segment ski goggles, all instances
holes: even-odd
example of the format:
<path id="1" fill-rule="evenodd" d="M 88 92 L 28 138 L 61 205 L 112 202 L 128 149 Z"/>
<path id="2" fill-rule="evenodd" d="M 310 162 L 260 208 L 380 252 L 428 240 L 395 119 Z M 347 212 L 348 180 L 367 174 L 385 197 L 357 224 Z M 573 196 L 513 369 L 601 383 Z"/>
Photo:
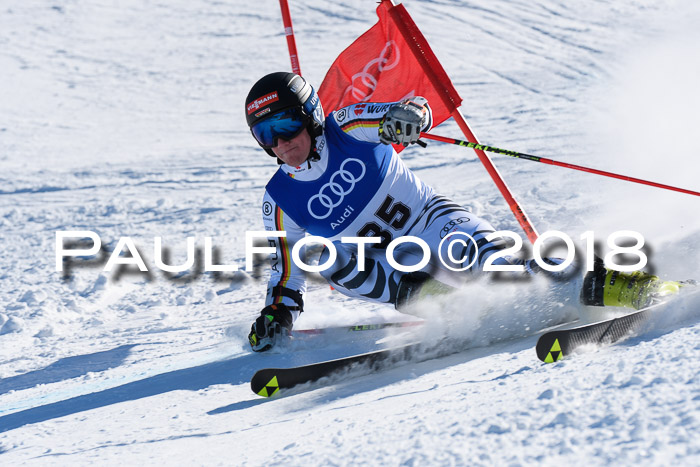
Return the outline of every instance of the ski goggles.
<path id="1" fill-rule="evenodd" d="M 301 110 L 295 107 L 281 111 L 255 124 L 251 128 L 251 132 L 259 144 L 264 148 L 273 148 L 277 146 L 279 137 L 288 141 L 299 135 L 306 127 L 308 123 L 308 117 L 302 114 Z"/>

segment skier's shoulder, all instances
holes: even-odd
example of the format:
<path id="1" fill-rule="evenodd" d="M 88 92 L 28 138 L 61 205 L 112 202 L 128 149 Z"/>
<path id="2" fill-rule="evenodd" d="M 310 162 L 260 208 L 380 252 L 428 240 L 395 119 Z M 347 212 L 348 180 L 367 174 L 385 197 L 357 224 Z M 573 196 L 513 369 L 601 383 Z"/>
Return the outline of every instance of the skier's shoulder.
<path id="1" fill-rule="evenodd" d="M 379 140 L 378 130 L 381 120 L 393 103 L 377 103 L 366 102 L 349 105 L 331 113 L 326 123 L 326 128 L 328 131 L 329 126 L 337 126 L 341 131 L 335 132 L 340 140 L 343 140 L 348 143 L 356 142 L 378 144 Z"/>

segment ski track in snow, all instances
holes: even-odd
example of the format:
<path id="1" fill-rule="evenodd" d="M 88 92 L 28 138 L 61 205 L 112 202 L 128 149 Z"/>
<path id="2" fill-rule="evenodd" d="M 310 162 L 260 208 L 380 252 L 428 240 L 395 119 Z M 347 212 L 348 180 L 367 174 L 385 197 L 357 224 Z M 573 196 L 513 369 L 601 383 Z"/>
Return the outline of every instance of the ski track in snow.
<path id="1" fill-rule="evenodd" d="M 540 465 L 584 464 L 700 465 L 700 301 L 696 298 L 660 319 L 658 327 L 615 347 L 589 350 L 555 365 L 541 365 L 534 353 L 537 331 L 573 318 L 572 303 L 553 298 L 540 303 L 548 288 L 535 283 L 527 293 L 513 286 L 496 297 L 484 290 L 446 304 L 423 331 L 425 339 L 445 332 L 469 342 L 470 349 L 438 360 L 410 363 L 374 375 L 359 374 L 330 386 L 303 388 L 283 397 L 263 401 L 250 392 L 248 382 L 256 368 L 302 364 L 357 353 L 412 337 L 376 331 L 340 338 L 317 336 L 297 340 L 266 355 L 252 355 L 244 338 L 261 305 L 266 269 L 218 276 L 193 272 L 173 278 L 154 268 L 154 237 L 162 237 L 172 264 L 185 262 L 185 237 L 213 238 L 222 263 L 244 264 L 244 231 L 262 229 L 258 204 L 275 163 L 257 148 L 246 127 L 241 107 L 250 85 L 264 73 L 290 68 L 277 2 L 263 4 L 202 0 L 159 3 L 15 0 L 0 6 L 0 326 L 0 462 L 4 464 L 239 464 Z M 633 0 L 586 2 L 499 0 L 438 0 L 405 2 L 464 99 L 462 111 L 483 143 L 700 191 L 694 135 L 698 125 L 697 7 L 691 1 Z M 698 278 L 700 217 L 697 198 L 494 155 L 495 163 L 539 231 L 562 230 L 574 238 L 591 229 L 601 241 L 611 232 L 625 229 L 643 232 L 655 272 L 665 278 Z M 402 156 L 421 178 L 503 230 L 521 231 L 473 152 L 432 142 L 427 149 L 406 150 Z M 316 86 L 337 54 L 376 21 L 373 6 L 362 2 L 290 1 L 302 71 Z M 68 282 L 55 269 L 55 231 L 90 230 L 97 232 L 108 255 L 121 237 L 131 236 L 151 271 L 147 274 L 102 272 L 104 262 L 75 262 Z M 386 307 L 350 301 L 312 281 L 299 328 L 409 319 Z M 448 121 L 434 132 L 458 137 L 457 125 Z M 580 310 L 588 321 L 611 315 L 609 311 Z"/>

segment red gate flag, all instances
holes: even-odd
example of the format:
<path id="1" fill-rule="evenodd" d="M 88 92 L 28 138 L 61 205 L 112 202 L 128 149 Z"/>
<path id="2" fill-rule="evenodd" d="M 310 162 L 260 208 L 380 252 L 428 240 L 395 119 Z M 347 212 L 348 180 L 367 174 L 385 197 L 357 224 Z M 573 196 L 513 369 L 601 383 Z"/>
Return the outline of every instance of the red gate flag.
<path id="1" fill-rule="evenodd" d="M 433 111 L 433 125 L 437 126 L 451 115 L 469 142 L 479 143 L 458 107 L 462 100 L 422 34 L 402 4 L 394 5 L 392 0 L 382 0 L 376 12 L 380 20 L 339 55 L 331 67 L 319 89 L 319 96 L 328 113 L 341 107 L 360 102 L 391 102 L 418 95 L 427 98 Z M 475 148 L 475 152 L 494 182 L 529 239 L 533 243 L 538 239 L 538 233 L 526 214 L 512 194 L 497 169 L 483 150 Z"/>
<path id="2" fill-rule="evenodd" d="M 392 102 L 416 96 L 424 96 L 429 101 L 433 114 L 434 127 L 446 120 L 462 101 L 447 75 L 425 40 L 425 47 L 420 52 L 429 64 L 444 89 L 436 89 L 418 59 L 400 31 L 390 10 L 398 8 L 383 0 L 376 10 L 380 21 L 362 35 L 338 56 L 326 75 L 319 89 L 319 96 L 327 114 L 334 110 L 359 102 Z M 447 103 L 444 95 L 448 95 Z"/>

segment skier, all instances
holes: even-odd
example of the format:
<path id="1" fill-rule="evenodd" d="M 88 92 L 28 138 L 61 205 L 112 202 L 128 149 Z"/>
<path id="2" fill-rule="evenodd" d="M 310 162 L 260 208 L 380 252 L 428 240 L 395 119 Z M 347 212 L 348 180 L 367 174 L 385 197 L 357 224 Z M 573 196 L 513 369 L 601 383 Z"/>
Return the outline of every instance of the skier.
<path id="1" fill-rule="evenodd" d="M 330 268 L 320 273 L 336 290 L 348 296 L 395 305 L 399 309 L 423 297 L 452 289 L 443 284 L 454 279 L 448 269 L 467 269 L 460 277 L 480 271 L 491 256 L 506 247 L 502 238 L 486 239 L 495 230 L 488 222 L 433 190 L 419 179 L 400 159 L 391 144 L 407 146 L 418 142 L 421 131 L 428 131 L 432 125 L 431 109 L 426 99 L 418 97 L 390 103 L 359 103 L 334 111 L 326 118 L 314 88 L 301 77 L 292 73 L 278 72 L 264 76 L 251 89 L 246 100 L 246 118 L 252 134 L 260 146 L 279 163 L 279 167 L 267 185 L 262 204 L 263 221 L 267 231 L 286 231 L 286 237 L 269 237 L 268 242 L 276 251 L 271 257 L 271 276 L 267 287 L 266 304 L 252 326 L 248 339 L 253 351 L 265 351 L 275 344 L 277 336 L 288 333 L 304 307 L 305 272 L 291 260 L 293 246 L 308 233 L 332 241 L 337 255 Z M 666 282 L 643 272 L 627 274 L 605 269 L 601 262 L 596 262 L 596 269 L 585 276 L 580 299 L 586 305 L 610 305 L 640 308 L 657 296 L 677 292 L 679 283 Z M 385 252 L 391 241 L 406 236 L 418 237 L 429 245 L 431 261 L 418 272 L 404 273 L 389 264 Z M 405 242 L 395 248 L 394 257 L 400 265 L 418 264 L 424 253 L 415 243 Z M 453 231 L 467 234 L 475 240 L 463 248 L 461 254 L 449 256 L 444 238 Z M 534 262 L 498 255 L 493 265 L 522 264 L 530 274 L 540 269 Z M 377 237 L 381 242 L 373 244 L 343 243 L 341 237 Z M 319 265 L 333 259 L 329 248 L 324 248 Z M 436 258 L 445 258 L 445 268 Z M 364 251 L 364 269 L 360 264 Z"/>

